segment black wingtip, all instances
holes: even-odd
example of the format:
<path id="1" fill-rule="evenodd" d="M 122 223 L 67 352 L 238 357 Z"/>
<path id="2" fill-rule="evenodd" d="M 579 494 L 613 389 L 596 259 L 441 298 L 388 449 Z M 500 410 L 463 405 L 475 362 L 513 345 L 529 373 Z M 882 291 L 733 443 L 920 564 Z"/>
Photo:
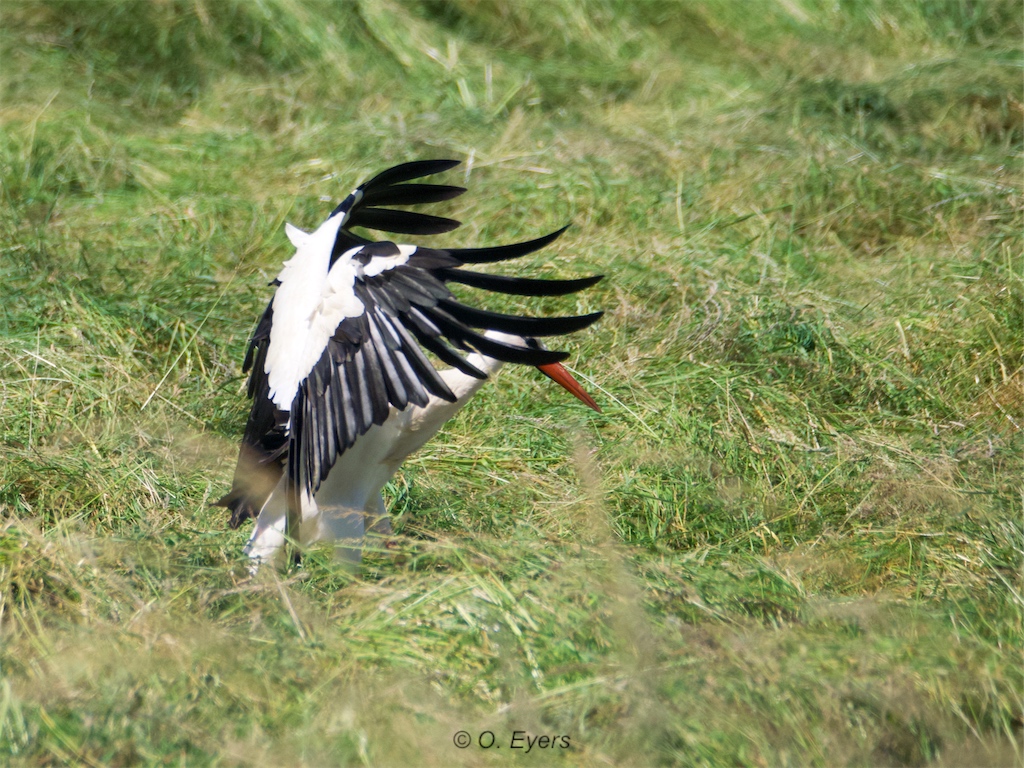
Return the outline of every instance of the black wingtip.
<path id="1" fill-rule="evenodd" d="M 539 238 L 509 245 L 481 248 L 446 249 L 448 253 L 462 262 L 475 264 L 486 263 L 492 263 L 517 258 L 545 247 L 562 235 L 571 225 L 567 225 Z"/>
<path id="2" fill-rule="evenodd" d="M 459 283 L 494 292 L 526 296 L 562 296 L 585 290 L 603 279 L 604 275 L 599 275 L 568 280 L 519 278 L 482 273 L 453 268 L 443 267 L 436 271 L 441 280 Z"/>
<path id="3" fill-rule="evenodd" d="M 438 301 L 437 308 L 452 318 L 470 327 L 483 328 L 525 337 L 535 337 L 561 335 L 576 332 L 592 325 L 603 315 L 601 311 L 579 316 L 541 317 L 510 315 L 471 307 L 450 299 Z"/>
<path id="4" fill-rule="evenodd" d="M 413 161 L 401 164 L 388 169 L 360 185 L 360 190 L 370 190 L 379 186 L 396 184 L 425 176 L 434 175 L 458 166 L 462 161 L 449 159 Z"/>
<path id="5" fill-rule="evenodd" d="M 453 219 L 406 211 L 368 207 L 354 211 L 347 225 L 351 227 L 363 227 L 396 234 L 431 235 L 449 232 L 461 226 L 461 222 Z"/>
<path id="6" fill-rule="evenodd" d="M 422 175 L 432 175 L 447 170 L 449 170 L 460 165 L 462 161 L 455 159 L 437 159 L 435 160 L 415 161 L 407 165 L 413 165 L 416 163 L 422 163 L 424 168 L 432 168 L 437 170 L 429 170 Z"/>
<path id="7" fill-rule="evenodd" d="M 384 186 L 366 191 L 360 203 L 361 206 L 416 205 L 446 201 L 464 194 L 467 190 L 462 187 L 443 185 L 410 183 Z"/>

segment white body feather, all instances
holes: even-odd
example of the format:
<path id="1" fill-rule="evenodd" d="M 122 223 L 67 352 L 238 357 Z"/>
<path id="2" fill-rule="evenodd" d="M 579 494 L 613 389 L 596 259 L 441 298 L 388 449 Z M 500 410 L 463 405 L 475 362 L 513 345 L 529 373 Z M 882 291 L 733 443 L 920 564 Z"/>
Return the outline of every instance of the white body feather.
<path id="1" fill-rule="evenodd" d="M 280 283 L 273 299 L 274 314 L 265 366 L 272 401 L 281 410 L 290 411 L 300 383 L 314 367 L 342 320 L 361 315 L 366 309 L 353 290 L 356 278 L 371 277 L 406 263 L 416 246 L 400 245 L 398 255 L 387 257 L 376 257 L 364 266 L 353 257 L 362 248 L 354 248 L 344 253 L 330 266 L 330 256 L 339 229 L 345 221 L 345 215 L 340 213 L 331 217 L 312 233 L 307 233 L 289 224 L 286 228 L 288 236 L 297 249 L 295 255 L 285 263 L 277 278 Z"/>

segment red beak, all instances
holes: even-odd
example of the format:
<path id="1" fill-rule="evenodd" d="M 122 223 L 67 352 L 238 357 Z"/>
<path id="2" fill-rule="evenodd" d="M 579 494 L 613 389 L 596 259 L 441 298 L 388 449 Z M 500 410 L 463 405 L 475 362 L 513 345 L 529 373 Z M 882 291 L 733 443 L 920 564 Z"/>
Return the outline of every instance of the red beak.
<path id="1" fill-rule="evenodd" d="M 600 413 L 601 409 L 596 402 L 582 387 L 578 382 L 561 363 L 554 363 L 537 366 L 542 373 L 557 383 L 581 401 L 594 410 Z"/>

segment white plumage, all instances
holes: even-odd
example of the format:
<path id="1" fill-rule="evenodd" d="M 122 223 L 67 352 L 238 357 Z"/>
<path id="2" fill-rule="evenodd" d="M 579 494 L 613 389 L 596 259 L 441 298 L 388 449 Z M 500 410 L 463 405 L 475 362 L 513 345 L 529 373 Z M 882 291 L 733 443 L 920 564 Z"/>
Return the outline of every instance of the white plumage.
<path id="1" fill-rule="evenodd" d="M 434 435 L 505 361 L 533 365 L 595 409 L 596 404 L 559 363 L 567 354 L 544 349 L 533 337 L 578 331 L 596 321 L 601 313 L 572 317 L 534 318 L 488 312 L 459 303 L 446 285 L 453 282 L 497 292 L 536 296 L 572 294 L 597 282 L 600 276 L 575 280 L 534 280 L 497 276 L 460 269 L 467 263 L 486 263 L 519 257 L 552 242 L 564 229 L 530 242 L 492 248 L 443 250 L 366 239 L 351 231 L 354 226 L 408 234 L 436 234 L 459 226 L 454 220 L 376 206 L 416 204 L 450 199 L 466 190 L 450 186 L 404 182 L 452 168 L 457 161 L 410 162 L 385 171 L 356 189 L 314 232 L 307 233 L 289 224 L 285 230 L 296 251 L 276 278 L 277 289 L 251 339 L 244 368 L 251 371 L 248 391 L 253 400 L 231 492 L 217 503 L 230 509 L 233 528 L 249 517 L 258 517 L 246 551 L 256 564 L 277 559 L 289 538 L 301 545 L 332 539 L 356 554 L 369 523 L 390 531 L 381 491 L 405 459 Z M 420 346 L 454 367 L 437 372 Z"/>

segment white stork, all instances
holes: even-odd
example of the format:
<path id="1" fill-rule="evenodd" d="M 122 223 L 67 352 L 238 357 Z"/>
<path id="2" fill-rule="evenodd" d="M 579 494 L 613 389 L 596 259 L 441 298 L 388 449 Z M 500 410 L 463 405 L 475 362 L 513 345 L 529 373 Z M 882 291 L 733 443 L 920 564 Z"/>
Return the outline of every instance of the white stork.
<path id="1" fill-rule="evenodd" d="M 603 314 L 546 318 L 499 314 L 458 303 L 446 284 L 452 282 L 501 293 L 529 296 L 556 296 L 574 293 L 595 284 L 602 276 L 571 280 L 522 279 L 463 270 L 461 266 L 519 258 L 554 241 L 565 229 L 531 241 L 492 248 L 442 250 L 366 239 L 350 231 L 356 226 L 394 233 L 426 235 L 450 231 L 460 224 L 451 219 L 380 207 L 445 201 L 466 191 L 460 187 L 406 182 L 453 168 L 459 161 L 435 160 L 406 163 L 387 170 L 356 188 L 315 231 L 307 233 L 287 223 L 286 232 L 296 251 L 273 283 L 277 290 L 253 333 L 242 368 L 250 373 L 248 392 L 253 401 L 230 493 L 215 503 L 230 509 L 232 529 L 251 516 L 258 519 L 245 550 L 255 565 L 276 560 L 279 566 L 287 539 L 302 547 L 318 540 L 334 540 L 358 560 L 363 533 L 370 528 L 386 533 L 391 529 L 380 491 L 405 459 L 424 444 L 468 401 L 488 376 L 506 362 L 534 365 L 596 411 L 599 407 L 560 363 L 568 353 L 547 350 L 533 337 L 568 333 L 588 327 Z M 454 368 L 437 372 L 420 347 Z"/>

